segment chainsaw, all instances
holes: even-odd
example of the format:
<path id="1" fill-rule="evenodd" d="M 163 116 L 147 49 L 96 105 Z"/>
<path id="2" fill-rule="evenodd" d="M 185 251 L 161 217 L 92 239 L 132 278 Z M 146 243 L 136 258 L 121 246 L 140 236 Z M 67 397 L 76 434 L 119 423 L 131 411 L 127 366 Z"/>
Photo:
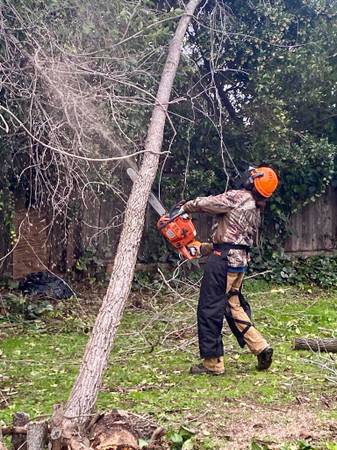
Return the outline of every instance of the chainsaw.
<path id="1" fill-rule="evenodd" d="M 200 257 L 200 247 L 201 243 L 195 239 L 196 235 L 196 230 L 191 218 L 177 206 L 173 207 L 170 211 L 167 211 L 157 197 L 151 192 L 149 199 L 150 204 L 160 217 L 157 223 L 157 228 L 164 237 L 178 252 L 181 258 L 191 260 Z M 130 178 L 134 182 L 138 175 L 134 169 L 128 167 L 127 173 Z"/>

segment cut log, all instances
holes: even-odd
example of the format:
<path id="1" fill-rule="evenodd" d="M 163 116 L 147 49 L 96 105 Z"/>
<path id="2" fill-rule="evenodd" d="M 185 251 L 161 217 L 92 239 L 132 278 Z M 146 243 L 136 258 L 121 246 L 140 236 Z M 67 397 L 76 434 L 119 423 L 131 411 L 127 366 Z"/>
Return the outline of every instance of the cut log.
<path id="1" fill-rule="evenodd" d="M 159 426 L 149 418 L 131 413 L 121 410 L 112 410 L 102 415 L 97 415 L 90 425 L 90 434 L 89 436 L 91 447 L 97 450 L 102 450 L 108 448 L 122 448 L 126 450 L 134 450 L 139 448 L 138 443 L 140 438 L 148 440 L 152 437 Z M 164 434 L 164 430 L 163 429 L 161 436 Z"/>
<path id="2" fill-rule="evenodd" d="M 27 450 L 26 439 L 26 434 L 16 433 L 12 435 L 12 444 L 13 450 Z M 23 427 L 27 425 L 29 421 L 29 415 L 20 411 L 13 416 L 13 428 L 19 427 Z"/>
<path id="3" fill-rule="evenodd" d="M 43 450 L 46 445 L 48 433 L 48 423 L 45 421 L 38 421 L 36 422 L 30 422 L 27 426 L 27 450 Z"/>
<path id="4" fill-rule="evenodd" d="M 316 352 L 320 351 L 323 352 L 328 352 L 337 353 L 337 339 L 330 339 L 310 338 L 294 338 L 294 350 L 310 350 Z"/>
<path id="5" fill-rule="evenodd" d="M 2 435 L 6 435 L 21 434 L 26 434 L 27 432 L 27 427 L 25 426 L 21 427 L 4 427 L 0 429 Z"/>

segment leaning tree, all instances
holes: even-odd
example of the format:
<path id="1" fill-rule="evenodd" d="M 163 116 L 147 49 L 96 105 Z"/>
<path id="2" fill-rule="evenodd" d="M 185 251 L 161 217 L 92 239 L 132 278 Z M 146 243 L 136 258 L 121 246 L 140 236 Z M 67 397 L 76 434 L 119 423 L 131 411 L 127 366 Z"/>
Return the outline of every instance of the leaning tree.
<path id="1" fill-rule="evenodd" d="M 48 432 L 53 448 L 71 447 L 110 446 L 118 439 L 136 449 L 137 444 L 127 419 L 117 415 L 99 420 L 92 415 L 108 359 L 129 292 L 143 227 L 146 204 L 160 161 L 165 121 L 169 121 L 174 135 L 177 126 L 181 132 L 178 138 L 194 151 L 198 188 L 206 167 L 211 166 L 211 174 L 223 183 L 223 173 L 229 178 L 228 164 L 237 175 L 228 147 L 240 149 L 239 155 L 273 157 L 280 143 L 291 151 L 291 139 L 300 140 L 304 131 L 311 129 L 318 116 L 323 115 L 331 134 L 335 138 L 331 111 L 335 103 L 333 85 L 334 42 L 326 39 L 327 35 L 336 39 L 335 26 L 331 32 L 334 11 L 318 3 L 302 11 L 301 6 L 278 7 L 267 2 L 215 1 L 148 0 L 139 8 L 139 3 L 123 0 L 97 0 L 92 16 L 85 8 L 93 2 L 73 0 L 64 5 L 56 0 L 56 7 L 50 11 L 34 0 L 25 2 L 4 0 L 0 8 L 2 89 L 0 93 L 2 141 L 0 145 L 3 175 L 13 159 L 18 165 L 8 177 L 29 183 L 37 204 L 51 201 L 55 215 L 71 208 L 71 199 L 86 186 L 103 183 L 113 192 L 126 198 L 109 176 L 122 160 L 140 171 L 126 205 L 124 223 L 110 284 L 86 349 L 80 370 L 66 405 L 56 407 Z M 45 422 L 28 424 L 29 448 L 40 448 L 47 430 Z M 184 38 L 186 42 L 184 60 L 188 62 L 174 84 L 175 100 L 170 106 L 170 97 Z M 166 45 L 176 18 L 180 18 L 164 64 Z M 322 97 L 320 79 L 324 70 L 326 102 L 312 108 Z M 193 159 L 190 150 L 185 158 L 175 158 L 171 167 L 183 160 L 186 170 Z M 97 436 L 108 426 L 110 433 L 104 445 Z M 18 417 L 16 432 L 28 432 L 20 425 L 27 419 Z M 157 71 L 163 65 L 163 74 L 157 86 Z M 170 10 L 185 4 L 184 9 L 173 15 Z M 153 110 L 147 136 L 143 132 Z M 321 40 L 320 48 L 315 43 L 319 35 Z M 289 85 L 287 77 L 291 77 L 295 83 Z M 199 145 L 190 145 L 193 138 Z M 306 67 L 309 54 L 311 65 Z"/>
<path id="2" fill-rule="evenodd" d="M 180 59 L 185 34 L 200 0 L 190 0 L 186 5 L 169 46 L 168 52 L 154 101 L 152 114 L 138 174 L 127 203 L 124 222 L 109 286 L 95 323 L 91 336 L 87 345 L 79 372 L 65 407 L 56 407 L 50 425 L 50 441 L 52 448 L 59 449 L 66 447 L 76 449 L 90 447 L 89 432 L 95 436 L 97 447 L 120 448 L 138 448 L 137 441 L 130 431 L 130 426 L 123 427 L 119 416 L 117 428 L 110 422 L 109 431 L 106 430 L 109 422 L 95 421 L 96 432 L 92 431 L 93 422 L 91 418 L 114 340 L 130 290 L 144 223 L 145 212 L 150 191 L 158 169 L 171 92 Z M 95 158 L 76 154 L 72 155 L 69 151 L 44 143 L 42 138 L 35 136 L 10 109 L 3 107 L 3 110 L 28 132 L 32 140 L 54 152 L 79 160 L 87 160 L 94 159 L 103 161 L 108 158 Z M 28 424 L 28 448 L 43 448 L 47 429 L 46 423 Z M 50 77 L 54 77 L 43 64 L 37 52 L 35 56 L 36 70 Z M 83 109 L 74 104 L 68 111 L 68 115 L 82 113 Z M 90 111 L 90 99 L 86 99 L 87 110 L 83 112 Z M 29 60 L 33 58 L 27 51 L 24 56 Z M 57 70 L 60 66 L 56 64 L 56 78 L 61 72 Z M 59 93 L 53 91 L 50 95 L 58 97 Z M 103 443 L 96 435 L 104 435 Z M 119 149 L 120 157 L 124 157 L 123 150 Z M 66 79 L 60 79 L 59 83 L 67 83 Z M 109 141 L 109 133 L 106 133 L 105 138 Z M 53 80 L 47 80 L 54 87 Z M 76 131 L 73 136 L 77 139 Z"/>

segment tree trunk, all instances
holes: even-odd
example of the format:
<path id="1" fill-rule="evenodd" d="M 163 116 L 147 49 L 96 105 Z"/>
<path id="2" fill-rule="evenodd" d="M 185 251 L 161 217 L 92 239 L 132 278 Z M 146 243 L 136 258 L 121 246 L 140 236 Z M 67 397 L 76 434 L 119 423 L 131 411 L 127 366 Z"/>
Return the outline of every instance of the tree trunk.
<path id="1" fill-rule="evenodd" d="M 168 55 L 161 78 L 148 132 L 143 160 L 138 177 L 134 184 L 126 207 L 124 223 L 115 259 L 114 266 L 108 289 L 101 308 L 98 314 L 92 334 L 86 348 L 79 373 L 72 390 L 64 411 L 64 417 L 80 424 L 84 423 L 94 408 L 104 372 L 106 368 L 116 333 L 130 290 L 138 251 L 143 228 L 146 208 L 149 195 L 158 167 L 165 123 L 171 91 L 179 62 L 184 35 L 196 8 L 201 0 L 190 0 L 187 5 L 178 25 L 173 39 L 170 45 Z"/>
<path id="2" fill-rule="evenodd" d="M 309 350 L 317 352 L 316 351 L 337 353 L 337 339 L 329 339 L 309 338 L 294 338 L 294 350 Z"/>

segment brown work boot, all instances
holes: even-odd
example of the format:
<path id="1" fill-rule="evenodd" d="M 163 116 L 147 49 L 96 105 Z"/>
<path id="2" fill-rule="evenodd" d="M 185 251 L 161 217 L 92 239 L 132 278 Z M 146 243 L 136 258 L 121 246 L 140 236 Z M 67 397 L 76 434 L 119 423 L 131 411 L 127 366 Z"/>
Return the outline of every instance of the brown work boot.
<path id="1" fill-rule="evenodd" d="M 220 358 L 205 358 L 202 363 L 195 365 L 190 368 L 190 373 L 195 375 L 198 374 L 220 375 L 224 374 L 224 364 L 223 357 L 218 357 Z"/>
<path id="2" fill-rule="evenodd" d="M 260 370 L 266 370 L 270 367 L 272 363 L 273 349 L 269 346 L 268 346 L 259 354 L 257 356 L 258 362 L 257 369 Z"/>

